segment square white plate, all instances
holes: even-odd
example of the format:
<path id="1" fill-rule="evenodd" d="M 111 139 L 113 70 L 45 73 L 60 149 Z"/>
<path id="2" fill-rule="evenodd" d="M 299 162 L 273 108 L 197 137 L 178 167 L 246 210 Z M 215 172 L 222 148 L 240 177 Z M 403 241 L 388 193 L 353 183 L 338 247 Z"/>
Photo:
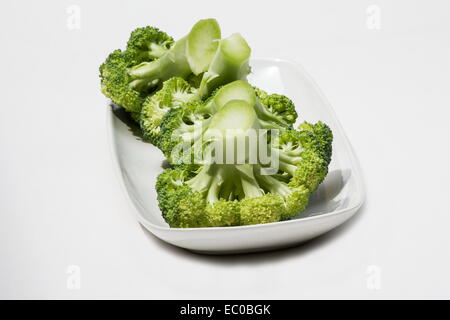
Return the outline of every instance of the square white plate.
<path id="1" fill-rule="evenodd" d="M 331 107 L 313 81 L 300 66 L 292 62 L 276 59 L 252 59 L 252 73 L 249 77 L 249 82 L 270 93 L 284 94 L 293 100 L 299 114 L 299 122 L 306 121 L 310 122 L 323 121 L 331 127 L 334 135 L 332 161 L 329 168 L 329 174 L 325 180 L 311 197 L 309 207 L 297 217 L 288 221 L 258 225 L 212 228 L 170 228 L 164 220 L 158 207 L 155 185 L 156 178 L 167 164 L 161 152 L 151 144 L 143 142 L 139 137 L 139 130 L 129 119 L 123 110 L 114 107 L 108 108 L 110 136 L 114 159 L 121 182 L 140 223 L 157 237 L 176 246 L 199 252 L 215 254 L 260 251 L 295 245 L 323 234 L 346 221 L 360 208 L 364 200 L 364 188 L 358 164 L 352 149 Z"/>

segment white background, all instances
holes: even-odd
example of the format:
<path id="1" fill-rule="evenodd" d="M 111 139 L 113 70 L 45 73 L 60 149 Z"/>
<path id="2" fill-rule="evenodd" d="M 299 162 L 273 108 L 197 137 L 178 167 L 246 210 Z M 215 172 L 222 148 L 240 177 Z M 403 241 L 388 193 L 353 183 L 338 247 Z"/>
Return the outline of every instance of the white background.
<path id="1" fill-rule="evenodd" d="M 80 1 L 2 1 L 0 9 L 0 197 L 0 298 L 256 298 L 450 298 L 450 212 L 449 208 L 450 68 L 450 1 L 241 1 Z M 221 257 L 201 256 L 164 244 L 145 231 L 136 221 L 115 175 L 107 135 L 105 101 L 99 90 L 98 66 L 110 51 L 123 46 L 132 28 L 154 24 L 177 38 L 185 34 L 197 19 L 217 17 L 225 35 L 238 31 L 249 41 L 255 57 L 279 57 L 300 62 L 311 74 L 331 102 L 360 160 L 367 187 L 367 203 L 350 222 L 321 238 L 296 248 L 269 253 Z M 377 5 L 381 11 L 380 30 L 367 28 L 367 7 Z M 79 290 L 69 290 L 67 268 L 71 265 L 80 266 L 81 286 Z M 73 3 L 81 9 L 81 29 L 69 29 L 67 9 Z"/>

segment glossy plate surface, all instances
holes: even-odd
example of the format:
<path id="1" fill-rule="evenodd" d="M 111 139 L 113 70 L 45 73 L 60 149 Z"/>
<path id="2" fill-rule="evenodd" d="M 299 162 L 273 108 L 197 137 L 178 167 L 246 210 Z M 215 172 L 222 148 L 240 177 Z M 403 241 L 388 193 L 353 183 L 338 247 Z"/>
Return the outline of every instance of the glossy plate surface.
<path id="1" fill-rule="evenodd" d="M 316 85 L 300 66 L 292 62 L 276 59 L 255 59 L 251 61 L 252 73 L 248 78 L 252 84 L 271 93 L 285 94 L 293 100 L 299 114 L 299 122 L 305 120 L 310 122 L 323 121 L 331 127 L 334 135 L 332 160 L 328 176 L 311 198 L 308 208 L 297 217 L 288 221 L 259 225 L 217 228 L 196 228 L 184 229 L 170 228 L 164 220 L 158 207 L 155 188 L 156 177 L 167 164 L 161 152 L 151 144 L 142 142 L 137 129 L 129 120 L 123 111 L 114 107 L 108 108 L 111 146 L 119 177 L 140 223 L 157 237 L 176 246 L 199 252 L 217 254 L 261 251 L 295 245 L 321 235 L 345 222 L 360 208 L 364 200 L 364 189 L 362 179 L 356 158 L 348 141 L 332 109 Z"/>

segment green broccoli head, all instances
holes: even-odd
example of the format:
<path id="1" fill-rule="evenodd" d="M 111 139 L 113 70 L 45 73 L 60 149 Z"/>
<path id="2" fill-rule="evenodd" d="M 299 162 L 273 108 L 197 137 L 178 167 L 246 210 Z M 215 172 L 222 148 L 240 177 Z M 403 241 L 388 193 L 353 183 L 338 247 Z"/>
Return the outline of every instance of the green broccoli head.
<path id="1" fill-rule="evenodd" d="M 158 144 L 160 129 L 160 123 L 163 117 L 171 108 L 175 108 L 197 99 L 196 89 L 188 84 L 183 78 L 175 77 L 164 82 L 162 88 L 155 94 L 146 98 L 143 105 L 140 116 L 140 123 L 144 139 L 145 139 L 155 145 Z"/>
<path id="2" fill-rule="evenodd" d="M 232 226 L 248 224 L 275 222 L 281 220 L 281 213 L 284 207 L 284 202 L 279 196 L 266 194 L 258 187 L 255 179 L 251 185 L 248 179 L 248 174 L 252 174 L 253 167 L 227 166 L 204 167 L 196 168 L 192 166 L 178 166 L 164 171 L 158 178 L 156 186 L 159 204 L 164 218 L 171 227 L 209 227 Z M 222 186 L 216 184 L 222 180 L 226 183 Z M 234 178 L 230 180 L 232 174 Z"/>
<path id="3" fill-rule="evenodd" d="M 278 160 L 278 167 L 275 173 L 269 174 L 265 171 L 270 165 L 259 162 L 240 161 L 225 162 L 216 160 L 219 152 L 228 156 L 230 148 L 217 149 L 213 143 L 221 139 L 233 142 L 251 129 L 261 129 L 261 124 L 255 111 L 254 105 L 244 100 L 230 100 L 223 106 L 206 107 L 198 103 L 196 107 L 210 112 L 208 117 L 200 117 L 205 128 L 196 133 L 185 127 L 183 135 L 197 141 L 204 159 L 200 162 L 188 165 L 178 165 L 165 171 L 158 177 L 157 188 L 159 204 L 165 218 L 171 227 L 205 227 L 242 225 L 275 222 L 293 217 L 306 208 L 310 195 L 326 175 L 328 163 L 324 151 L 330 147 L 321 143 L 326 140 L 331 145 L 329 133 L 321 123 L 314 125 L 304 123 L 302 130 L 284 129 L 277 135 L 264 135 L 259 138 Z M 178 123 L 185 117 L 190 120 L 182 121 L 181 127 L 190 125 L 197 120 L 186 115 L 192 114 L 199 115 L 194 109 L 180 115 L 182 108 L 170 110 L 165 120 L 169 121 L 170 114 L 179 114 L 174 121 Z M 252 147 L 244 150 L 244 160 L 250 159 Z M 220 136 L 212 133 L 222 132 Z M 223 147 L 226 143 L 218 144 Z"/>
<path id="4" fill-rule="evenodd" d="M 100 73 L 102 92 L 116 104 L 123 107 L 130 112 L 139 112 L 145 97 L 155 88 L 155 83 L 159 79 L 149 79 L 147 83 L 144 78 L 134 75 L 130 70 L 137 70 L 141 66 L 157 61 L 168 53 L 170 48 L 173 44 L 173 39 L 164 32 L 154 27 L 145 27 L 134 30 L 131 34 L 125 51 L 116 50 L 108 56 L 106 60 L 100 67 Z M 160 62 L 154 64 L 159 66 Z M 166 57 L 162 62 L 167 59 Z"/>
<path id="5" fill-rule="evenodd" d="M 310 194 L 316 190 L 327 174 L 329 162 L 323 151 L 324 146 L 319 142 L 323 139 L 327 139 L 329 144 L 324 148 L 331 149 L 332 138 L 326 137 L 309 129 L 305 129 L 298 131 L 291 129 L 282 131 L 274 138 L 270 147 L 272 153 L 278 161 L 278 170 L 277 174 L 271 175 L 258 175 L 258 180 L 269 193 L 281 195 L 285 202 L 286 208 L 282 213 L 282 218 L 287 219 L 298 214 L 306 208 Z M 313 128 L 324 125 L 320 123 L 314 125 L 305 122 L 302 128 Z"/>
<path id="6" fill-rule="evenodd" d="M 295 122 L 298 116 L 295 107 L 294 103 L 287 97 L 283 95 L 277 94 L 268 94 L 264 91 L 257 88 L 254 89 L 258 98 L 256 106 L 256 111 L 258 115 L 262 122 L 264 122 L 266 127 L 271 127 L 276 129 L 280 127 L 290 128 Z"/>
<path id="7" fill-rule="evenodd" d="M 156 185 L 156 189 L 158 192 L 158 198 L 159 206 L 163 214 L 164 219 L 172 226 L 181 227 L 200 227 L 206 223 L 204 215 L 205 203 L 203 198 L 200 193 L 196 192 L 184 183 L 193 173 L 193 167 L 187 166 L 181 166 L 175 169 L 166 169 L 158 178 Z M 172 202 L 176 200 L 177 206 Z"/>
<path id="8" fill-rule="evenodd" d="M 128 85 L 132 80 L 127 71 L 134 61 L 133 55 L 126 51 L 116 50 L 110 54 L 104 63 L 100 66 L 101 88 L 102 93 L 116 104 L 124 107 L 128 112 L 137 113 L 140 111 L 143 100 L 142 93 L 129 87 Z"/>
<path id="9" fill-rule="evenodd" d="M 145 52 L 137 47 L 131 47 L 125 51 L 117 50 L 112 53 L 100 67 L 100 72 L 102 92 L 116 104 L 123 107 L 128 111 L 134 113 L 140 113 L 144 99 L 156 90 L 162 85 L 162 82 L 173 77 L 187 77 L 191 72 L 184 53 L 185 45 L 185 38 L 175 43 L 175 44 L 158 58 L 151 58 L 149 51 Z M 133 43 L 137 43 L 138 35 L 144 36 L 143 32 L 132 35 L 134 39 Z M 165 33 L 160 37 L 168 37 Z"/>
<path id="10" fill-rule="evenodd" d="M 326 161 L 327 165 L 331 162 L 332 149 L 332 145 L 333 135 L 331 129 L 324 123 L 319 121 L 315 124 L 311 124 L 306 122 L 304 122 L 299 125 L 300 130 L 310 131 L 314 133 L 318 137 L 319 141 L 319 146 L 323 157 Z"/>
<path id="11" fill-rule="evenodd" d="M 192 29 L 189 34 L 176 42 L 164 32 L 152 27 L 139 28 L 132 32 L 125 51 L 117 50 L 112 53 L 100 67 L 100 73 L 102 92 L 116 104 L 124 108 L 131 113 L 140 113 L 143 103 L 148 96 L 161 89 L 163 82 L 174 77 L 179 77 L 184 79 L 192 78 L 193 70 L 202 70 L 203 65 L 199 65 L 199 61 L 208 66 L 212 58 L 211 51 L 218 45 L 216 41 L 220 34 L 220 30 L 214 19 L 200 20 Z"/>

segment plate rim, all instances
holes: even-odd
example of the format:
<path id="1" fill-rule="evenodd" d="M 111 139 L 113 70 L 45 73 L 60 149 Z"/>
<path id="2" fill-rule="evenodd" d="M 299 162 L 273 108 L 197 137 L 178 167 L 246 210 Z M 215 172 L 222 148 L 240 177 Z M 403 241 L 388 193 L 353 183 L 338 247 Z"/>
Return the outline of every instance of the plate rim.
<path id="1" fill-rule="evenodd" d="M 131 198 L 125 183 L 123 175 L 120 167 L 116 145 L 114 141 L 113 123 L 115 116 L 110 107 L 105 109 L 108 114 L 106 118 L 110 153 L 113 159 L 115 173 L 124 192 L 127 200 L 133 209 L 138 221 L 146 227 L 155 229 L 164 232 L 182 232 L 186 233 L 193 232 L 213 232 L 211 231 L 221 232 L 235 230 L 243 230 L 259 228 L 271 228 L 286 225 L 300 224 L 309 221 L 324 219 L 350 212 L 352 213 L 349 218 L 358 212 L 359 208 L 364 204 L 366 197 L 366 191 L 361 168 L 353 148 L 334 110 L 326 97 L 320 88 L 311 76 L 299 62 L 280 58 L 262 57 L 250 58 L 250 61 L 258 61 L 275 62 L 289 64 L 303 74 L 310 83 L 321 99 L 324 103 L 324 105 L 335 124 L 334 129 L 338 130 L 343 139 L 343 142 L 349 151 L 349 158 L 355 175 L 356 187 L 358 191 L 359 198 L 356 204 L 352 206 L 327 213 L 298 219 L 288 220 L 261 224 L 221 227 L 178 228 L 173 228 L 169 226 L 165 227 L 157 225 L 151 222 L 142 215 L 134 202 Z M 112 102 L 108 99 L 108 107 Z"/>

